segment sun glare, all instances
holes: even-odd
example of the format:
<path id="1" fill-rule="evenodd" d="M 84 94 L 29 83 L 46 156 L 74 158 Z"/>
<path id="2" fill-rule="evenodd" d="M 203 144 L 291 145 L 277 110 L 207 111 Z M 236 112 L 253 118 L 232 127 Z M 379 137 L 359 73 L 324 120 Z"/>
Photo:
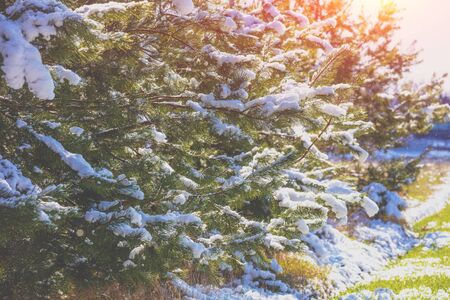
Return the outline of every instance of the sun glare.
<path id="1" fill-rule="evenodd" d="M 373 14 L 379 11 L 379 10 L 386 1 L 387 0 L 354 0 L 353 3 L 355 9 L 361 10 L 361 9 L 365 12 L 371 14 Z M 391 1 L 393 0 L 389 0 L 387 1 Z"/>

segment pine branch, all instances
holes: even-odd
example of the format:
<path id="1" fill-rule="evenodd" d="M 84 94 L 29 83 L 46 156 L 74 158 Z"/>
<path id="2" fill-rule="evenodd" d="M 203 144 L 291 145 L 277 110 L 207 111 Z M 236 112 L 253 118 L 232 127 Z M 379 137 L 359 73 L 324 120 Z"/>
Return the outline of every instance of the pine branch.
<path id="1" fill-rule="evenodd" d="M 350 52 L 350 50 L 348 46 L 343 46 L 338 49 L 334 51 L 328 56 L 326 60 L 321 66 L 313 75 L 311 79 L 310 85 L 313 87 L 317 86 L 322 78 L 327 75 L 330 75 L 341 63 L 345 57 L 347 57 Z"/>

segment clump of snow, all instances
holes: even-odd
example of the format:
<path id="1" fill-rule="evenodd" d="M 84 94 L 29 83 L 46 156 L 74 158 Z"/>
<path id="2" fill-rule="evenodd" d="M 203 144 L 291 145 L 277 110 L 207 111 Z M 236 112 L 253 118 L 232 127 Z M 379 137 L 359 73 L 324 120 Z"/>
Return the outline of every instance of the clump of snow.
<path id="1" fill-rule="evenodd" d="M 220 66 L 224 65 L 225 64 L 236 64 L 249 62 L 254 60 L 257 58 L 253 55 L 239 55 L 223 52 L 215 48 L 215 47 L 211 45 L 207 45 L 202 48 L 202 52 L 209 56 L 212 59 Z"/>
<path id="2" fill-rule="evenodd" d="M 16 125 L 19 129 L 21 128 L 23 128 L 29 125 L 24 121 L 21 119 L 17 119 L 16 121 Z"/>
<path id="3" fill-rule="evenodd" d="M 216 108 L 225 108 L 231 110 L 242 111 L 245 109 L 245 105 L 239 100 L 217 100 L 215 99 L 213 94 L 209 94 L 207 95 L 201 94 L 200 97 L 201 101 L 206 105 Z M 222 93 L 226 94 L 227 92 L 226 87 L 225 90 L 222 90 Z"/>
<path id="4" fill-rule="evenodd" d="M 300 105 L 302 100 L 321 95 L 334 95 L 337 89 L 345 89 L 349 87 L 348 85 L 338 85 L 314 88 L 302 83 L 298 83 L 291 80 L 286 80 L 282 85 L 283 93 L 267 95 L 250 101 L 245 104 L 246 110 L 250 109 L 259 108 L 267 117 L 275 113 L 288 110 L 295 111 L 300 111 L 301 109 Z"/>
<path id="5" fill-rule="evenodd" d="M 326 204 L 328 206 L 332 209 L 338 219 L 345 219 L 346 221 L 347 215 L 347 208 L 345 202 L 334 197 L 333 195 L 325 193 L 321 193 L 319 196 Z"/>
<path id="6" fill-rule="evenodd" d="M 36 1 L 30 0 L 24 0 L 22 1 L 17 1 L 11 6 L 6 9 L 7 16 L 0 14 L 0 54 L 3 58 L 3 64 L 1 68 L 5 75 L 5 79 L 8 86 L 14 89 L 21 89 L 26 82 L 31 92 L 38 98 L 50 100 L 54 98 L 54 83 L 49 71 L 43 63 L 41 56 L 37 48 L 30 43 L 40 36 L 47 40 L 56 34 L 56 27 L 61 27 L 65 19 L 70 18 L 76 18 L 76 15 L 59 2 L 51 0 Z"/>
<path id="7" fill-rule="evenodd" d="M 343 107 L 329 103 L 324 103 L 320 108 L 322 111 L 323 112 L 329 115 L 337 117 L 345 116 L 347 113 L 347 109 Z"/>
<path id="8" fill-rule="evenodd" d="M 323 39 L 313 35 L 307 35 L 306 38 L 309 41 L 317 44 L 323 48 L 326 53 L 331 53 L 334 49 L 334 48 L 330 43 L 329 41 Z"/>
<path id="9" fill-rule="evenodd" d="M 73 127 L 72 127 L 69 129 L 70 133 L 74 135 L 79 136 L 82 134 L 83 134 L 84 130 L 85 129 L 75 126 Z"/>
<path id="10" fill-rule="evenodd" d="M 8 200 L 14 200 L 10 198 L 17 197 L 23 195 L 30 195 L 37 191 L 41 190 L 32 184 L 31 180 L 23 176 L 21 171 L 13 164 L 9 160 L 3 159 L 0 155 L 0 203 L 5 204 Z"/>
<path id="11" fill-rule="evenodd" d="M 277 70 L 281 72 L 285 72 L 286 70 L 286 66 L 284 64 L 276 62 L 273 62 L 269 63 L 265 63 L 265 67 Z"/>
<path id="12" fill-rule="evenodd" d="M 309 25 L 309 20 L 305 15 L 300 12 L 296 12 L 291 10 L 286 11 L 286 13 L 287 15 L 293 17 L 296 21 L 300 27 L 305 27 Z"/>
<path id="13" fill-rule="evenodd" d="M 450 188 L 448 188 L 450 185 L 450 171 L 442 180 L 442 184 L 438 185 L 433 193 L 426 202 L 417 206 L 409 208 L 404 212 L 405 218 L 407 222 L 413 224 L 431 215 L 435 214 L 440 211 L 449 203 L 450 195 Z"/>
<path id="14" fill-rule="evenodd" d="M 262 283 L 265 285 L 278 289 L 280 292 L 285 293 L 290 290 L 289 286 L 281 281 L 276 279 L 276 274 L 269 270 L 262 270 L 256 267 L 251 263 L 246 262 L 244 266 L 244 274 L 241 280 L 244 285 L 249 286 L 253 286 L 257 287 Z M 279 270 L 276 264 L 275 266 L 272 261 L 271 267 L 275 267 L 275 269 Z"/>
<path id="15" fill-rule="evenodd" d="M 126 237 L 131 236 L 135 236 L 139 238 L 142 242 L 148 243 L 152 241 L 152 237 L 150 233 L 144 228 L 134 228 L 127 224 L 123 223 L 122 224 L 118 224 L 111 226 L 111 228 L 114 234 L 118 236 Z"/>
<path id="16" fill-rule="evenodd" d="M 56 75 L 60 82 L 62 82 L 66 81 L 71 85 L 78 85 L 81 81 L 81 77 L 79 76 L 74 72 L 63 67 L 59 65 L 57 65 L 52 67 Z"/>
<path id="17" fill-rule="evenodd" d="M 153 127 L 151 130 L 153 138 L 154 138 L 157 143 L 167 143 L 167 137 L 164 133 L 159 131 L 155 128 Z"/>
<path id="18" fill-rule="evenodd" d="M 124 11 L 129 8 L 131 8 L 144 3 L 147 3 L 147 1 L 141 1 L 119 2 L 110 1 L 105 3 L 96 3 L 92 4 L 84 5 L 76 9 L 75 12 L 85 17 L 88 17 L 93 15 L 102 16 L 107 13 L 114 12 L 120 12 Z"/>
<path id="19" fill-rule="evenodd" d="M 237 25 L 235 21 L 230 17 L 226 17 L 223 23 L 222 24 L 221 29 L 226 32 L 231 32 L 237 29 L 238 26 Z"/>
<path id="20" fill-rule="evenodd" d="M 309 232 L 309 227 L 305 221 L 306 220 L 300 219 L 296 222 L 296 223 L 298 230 L 303 234 L 308 234 Z"/>
<path id="21" fill-rule="evenodd" d="M 183 191 L 182 192 L 175 196 L 172 202 L 173 203 L 178 205 L 182 205 L 186 203 L 189 198 L 191 194 L 187 192 Z"/>
<path id="22" fill-rule="evenodd" d="M 225 84 L 221 84 L 220 87 L 220 97 L 225 99 L 229 97 L 230 96 L 232 92 L 230 87 L 228 86 L 230 85 Z"/>
<path id="23" fill-rule="evenodd" d="M 425 235 L 421 242 L 425 249 L 442 248 L 446 247 L 450 245 L 450 233 L 446 232 L 432 232 L 434 233 L 429 233 Z"/>
<path id="24" fill-rule="evenodd" d="M 379 208 L 377 204 L 373 201 L 370 199 L 366 197 L 364 197 L 362 201 L 362 206 L 366 212 L 369 217 L 373 217 L 374 216 L 379 212 Z"/>
<path id="25" fill-rule="evenodd" d="M 33 172 L 38 174 L 42 174 L 43 172 L 44 171 L 40 168 L 36 166 L 33 167 Z"/>
<path id="26" fill-rule="evenodd" d="M 51 76 L 48 70 L 43 64 L 39 51 L 26 40 L 22 34 L 19 26 L 13 22 L 5 19 L 0 14 L 0 53 L 3 58 L 3 64 L 1 68 L 5 75 L 5 79 L 8 86 L 14 89 L 21 89 L 26 82 L 30 90 L 35 96 L 41 99 L 54 99 L 54 84 Z"/>
<path id="27" fill-rule="evenodd" d="M 299 192 L 291 188 L 281 188 L 276 191 L 274 195 L 276 199 L 280 201 L 280 206 L 286 208 L 295 209 L 299 207 L 303 207 L 320 208 L 321 206 L 315 202 L 315 194 L 311 192 Z"/>
<path id="28" fill-rule="evenodd" d="M 131 260 L 127 260 L 123 262 L 123 267 L 126 269 L 128 269 L 136 267 L 136 264 Z"/>
<path id="29" fill-rule="evenodd" d="M 286 28 L 284 24 L 281 22 L 277 20 L 271 22 L 266 25 L 266 28 L 273 30 L 279 35 L 284 35 L 285 31 L 286 33 Z"/>
<path id="30" fill-rule="evenodd" d="M 202 243 L 195 242 L 189 237 L 184 235 L 180 237 L 180 243 L 183 247 L 190 248 L 192 252 L 194 258 L 200 258 L 201 256 L 207 249 Z"/>
<path id="31" fill-rule="evenodd" d="M 407 202 L 396 193 L 390 191 L 383 185 L 379 183 L 372 183 L 365 187 L 363 191 L 367 193 L 370 199 L 371 199 L 377 204 L 380 209 L 380 211 L 386 215 L 394 218 L 400 220 L 404 218 L 402 211 L 407 207 Z"/>
<path id="32" fill-rule="evenodd" d="M 55 129 L 61 126 L 61 123 L 57 122 L 49 121 L 42 121 L 41 123 L 45 124 L 48 127 L 52 129 Z"/>
<path id="33" fill-rule="evenodd" d="M 11 208 L 16 208 L 26 204 L 30 204 L 35 207 L 38 219 L 43 222 L 47 223 L 51 223 L 51 216 L 47 213 L 54 213 L 56 218 L 59 214 L 76 210 L 72 207 L 66 207 L 52 201 L 46 202 L 39 199 L 39 195 L 49 193 L 54 189 L 51 187 L 47 188 L 42 191 L 39 187 L 33 184 L 30 179 L 22 175 L 21 170 L 9 160 L 3 159 L 0 155 L 0 206 Z"/>
<path id="34" fill-rule="evenodd" d="M 194 181 L 184 176 L 179 176 L 180 179 L 184 186 L 188 188 L 194 189 L 198 188 L 199 184 L 198 184 Z"/>
<path id="35" fill-rule="evenodd" d="M 195 8 L 193 3 L 192 0 L 171 0 L 173 5 L 174 5 L 175 9 L 179 14 L 184 15 L 191 13 L 194 9 Z"/>
<path id="36" fill-rule="evenodd" d="M 76 171 L 78 175 L 82 178 L 96 176 L 97 174 L 90 164 L 84 159 L 82 155 L 69 152 L 64 148 L 62 144 L 53 138 L 52 137 L 37 133 L 33 131 L 36 138 L 43 143 L 50 149 L 58 155 L 72 170 Z"/>

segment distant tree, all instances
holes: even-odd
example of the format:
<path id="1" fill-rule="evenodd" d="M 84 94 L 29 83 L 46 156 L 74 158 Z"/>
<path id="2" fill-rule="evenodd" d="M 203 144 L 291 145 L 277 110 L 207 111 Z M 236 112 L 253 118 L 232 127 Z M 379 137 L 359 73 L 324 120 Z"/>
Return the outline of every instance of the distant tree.
<path id="1" fill-rule="evenodd" d="M 441 95 L 441 102 L 442 104 L 446 104 L 450 105 L 450 96 L 449 96 L 445 93 Z"/>
<path id="2" fill-rule="evenodd" d="M 400 43 L 396 41 L 395 35 L 399 28 L 400 13 L 395 1 L 385 1 L 378 14 L 371 16 L 366 12 L 359 12 L 350 0 L 327 0 L 323 1 L 307 0 L 297 0 L 296 4 L 303 8 L 303 14 L 316 22 L 333 18 L 336 23 L 334 29 L 328 32 L 331 45 L 340 45 L 345 44 L 354 49 L 351 56 L 347 57 L 338 73 L 337 77 L 344 82 L 358 82 L 354 105 L 362 110 L 366 116 L 366 120 L 373 123 L 373 130 L 364 136 L 361 141 L 365 148 L 373 151 L 402 145 L 405 138 L 413 134 L 422 134 L 428 132 L 434 123 L 444 121 L 449 113 L 449 106 L 440 104 L 440 97 L 443 91 L 443 83 L 447 75 L 433 77 L 430 81 L 423 84 L 412 82 L 407 79 L 412 67 L 420 63 L 419 52 L 412 43 L 409 49 L 405 51 Z M 402 41 L 408 43 L 413 41 Z"/>

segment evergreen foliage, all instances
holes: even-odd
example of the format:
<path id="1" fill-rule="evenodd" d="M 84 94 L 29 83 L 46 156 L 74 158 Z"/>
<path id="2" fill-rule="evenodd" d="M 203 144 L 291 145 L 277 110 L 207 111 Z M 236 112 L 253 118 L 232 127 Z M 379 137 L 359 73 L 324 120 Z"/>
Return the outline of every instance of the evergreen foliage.
<path id="1" fill-rule="evenodd" d="M 248 7 L 238 3 L 174 1 L 150 1 L 94 3 L 90 1 L 18 0 L 0 4 L 0 63 L 4 77 L 0 82 L 0 215 L 0 290 L 6 298 L 56 297 L 71 291 L 70 282 L 117 280 L 143 280 L 149 276 L 167 276 L 192 264 L 219 277 L 232 270 L 246 274 L 243 280 L 284 291 L 289 288 L 271 273 L 278 273 L 271 258 L 281 250 L 302 251 L 301 236 L 321 226 L 331 217 L 343 224 L 347 219 L 347 207 L 363 206 L 370 216 L 377 212 L 376 204 L 349 185 L 335 179 L 336 169 L 325 152 L 331 149 L 348 152 L 363 162 L 368 156 L 356 139 L 370 129 L 370 123 L 364 122 L 360 108 L 354 108 L 351 103 L 361 101 L 361 91 L 380 80 L 362 83 L 351 78 L 356 74 L 370 78 L 368 67 L 350 63 L 358 54 L 333 37 L 335 19 L 307 18 L 298 12 L 302 3 L 291 2 L 289 7 L 277 7 L 267 2 Z M 379 104 L 392 113 L 381 99 Z M 379 64 L 370 73 L 383 69 Z M 425 89 L 435 92 L 434 84 Z M 269 276 L 260 270 L 272 270 Z"/>

